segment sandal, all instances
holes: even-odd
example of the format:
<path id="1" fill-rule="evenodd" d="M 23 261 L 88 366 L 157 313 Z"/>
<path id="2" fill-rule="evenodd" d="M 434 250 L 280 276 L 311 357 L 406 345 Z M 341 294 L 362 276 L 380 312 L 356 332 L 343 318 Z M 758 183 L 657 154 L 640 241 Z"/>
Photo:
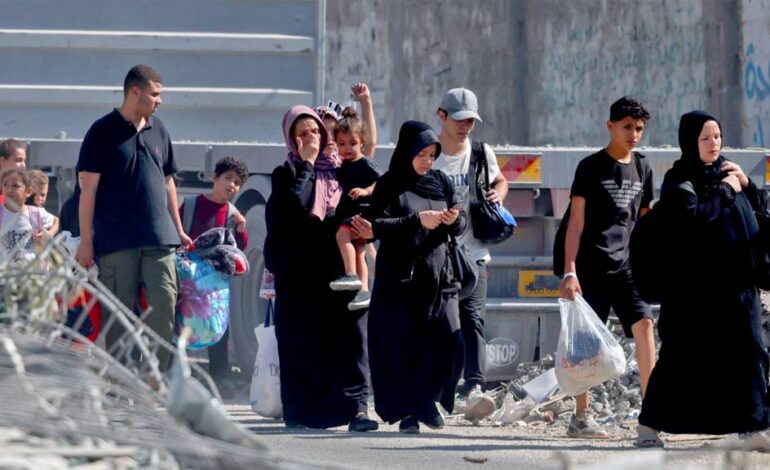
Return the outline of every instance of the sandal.
<path id="1" fill-rule="evenodd" d="M 659 437 L 657 431 L 649 427 L 641 424 L 637 426 L 637 438 L 633 441 L 633 445 L 640 448 L 664 448 L 664 443 Z"/>
<path id="2" fill-rule="evenodd" d="M 764 432 L 760 431 L 760 432 L 747 433 L 739 436 L 743 439 L 743 448 L 747 451 L 770 452 L 770 436 Z"/>

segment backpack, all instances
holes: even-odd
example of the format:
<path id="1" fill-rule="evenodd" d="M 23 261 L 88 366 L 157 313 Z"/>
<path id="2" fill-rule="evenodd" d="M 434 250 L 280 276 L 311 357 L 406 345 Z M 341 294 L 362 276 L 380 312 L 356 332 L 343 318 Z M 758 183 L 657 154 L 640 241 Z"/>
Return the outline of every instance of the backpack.
<path id="1" fill-rule="evenodd" d="M 648 303 L 660 303 L 664 294 L 665 286 L 668 282 L 666 267 L 669 261 L 670 233 L 671 227 L 666 227 L 663 207 L 659 202 L 646 214 L 636 222 L 630 236 L 629 251 L 633 283 L 642 299 Z"/>
<path id="2" fill-rule="evenodd" d="M 198 196 L 189 196 L 184 198 L 183 202 L 184 206 L 182 217 L 182 222 L 185 233 L 191 232 Z M 227 203 L 227 210 L 225 228 L 230 229 L 234 234 L 235 230 L 235 224 L 232 219 L 237 209 L 229 200 Z"/>
<path id="3" fill-rule="evenodd" d="M 553 271 L 556 276 L 563 277 L 564 273 L 565 251 L 566 234 L 571 214 L 571 200 L 558 227 L 554 240 L 553 251 Z M 651 172 L 649 165 L 644 155 L 634 152 L 634 161 L 641 181 L 644 183 Z"/>

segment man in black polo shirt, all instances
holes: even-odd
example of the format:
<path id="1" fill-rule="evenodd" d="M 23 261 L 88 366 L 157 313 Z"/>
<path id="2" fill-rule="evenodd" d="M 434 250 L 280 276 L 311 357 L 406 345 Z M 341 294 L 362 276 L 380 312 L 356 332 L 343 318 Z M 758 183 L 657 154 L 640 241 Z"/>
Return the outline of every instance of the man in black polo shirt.
<path id="1" fill-rule="evenodd" d="M 193 241 L 184 233 L 179 215 L 175 183 L 172 177 L 176 170 L 170 137 L 163 123 L 152 115 L 161 103 L 161 76 L 149 65 L 137 65 L 128 72 L 124 82 L 124 99 L 121 106 L 95 122 L 88 131 L 82 143 L 77 168 L 81 191 L 79 210 L 81 241 L 76 254 L 77 262 L 86 267 L 97 261 L 99 268 L 99 280 L 130 308 L 135 304 L 140 280 L 143 285 L 152 311 L 145 322 L 169 343 L 173 334 L 174 311 L 177 295 L 177 282 L 174 255 L 175 248 L 181 244 L 187 246 Z M 113 344 L 124 331 L 117 322 L 107 333 L 107 347 Z M 170 357 L 159 350 L 160 368 L 166 370 Z"/>

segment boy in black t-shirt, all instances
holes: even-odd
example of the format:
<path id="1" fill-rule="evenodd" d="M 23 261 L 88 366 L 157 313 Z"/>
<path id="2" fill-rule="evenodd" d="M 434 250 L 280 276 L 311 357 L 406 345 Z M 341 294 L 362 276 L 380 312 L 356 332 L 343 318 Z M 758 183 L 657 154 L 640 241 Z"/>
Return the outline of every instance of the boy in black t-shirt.
<path id="1" fill-rule="evenodd" d="M 578 165 L 571 191 L 571 213 L 566 234 L 564 275 L 560 287 L 562 297 L 573 300 L 576 293 L 580 293 L 605 323 L 611 306 L 621 322 L 626 335 L 635 339 L 643 395 L 655 363 L 655 347 L 650 306 L 641 299 L 632 281 L 628 251 L 630 234 L 636 221 L 648 211 L 653 197 L 652 171 L 642 171 L 650 166 L 644 162 L 644 156 L 633 151 L 640 140 L 650 114 L 639 101 L 630 97 L 624 97 L 612 104 L 607 126 L 611 139 L 607 147 L 583 159 Z M 576 410 L 567 432 L 570 437 L 593 438 L 608 438 L 607 432 L 598 425 L 589 414 L 588 393 L 576 396 Z"/>

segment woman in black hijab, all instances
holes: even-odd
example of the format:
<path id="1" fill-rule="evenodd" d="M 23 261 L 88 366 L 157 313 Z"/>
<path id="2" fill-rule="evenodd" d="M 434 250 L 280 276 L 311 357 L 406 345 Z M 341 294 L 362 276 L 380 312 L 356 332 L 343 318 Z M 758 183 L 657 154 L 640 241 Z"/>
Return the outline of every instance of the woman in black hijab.
<path id="1" fill-rule="evenodd" d="M 401 421 L 399 431 L 409 433 L 419 433 L 419 421 L 435 429 L 443 426 L 443 420 L 434 403 L 438 400 L 446 410 L 451 411 L 454 403 L 454 393 L 463 365 L 464 349 L 459 322 L 457 288 L 447 251 L 448 236 L 462 233 L 466 218 L 459 208 L 452 183 L 442 172 L 432 170 L 433 163 L 441 151 L 437 135 L 426 123 L 409 121 L 402 125 L 388 171 L 378 181 L 374 191 L 370 215 L 374 236 L 380 240 L 369 317 L 369 358 L 376 411 L 384 421 L 391 423 Z"/>
<path id="2" fill-rule="evenodd" d="M 671 291 L 663 296 L 658 327 L 661 340 L 659 359 L 652 373 L 643 403 L 636 444 L 642 446 L 663 446 L 656 432 L 713 434 L 756 433 L 768 428 L 770 407 L 768 392 L 768 357 L 762 341 L 760 319 L 762 308 L 753 273 L 753 262 L 750 245 L 759 230 L 754 211 L 762 208 L 763 196 L 738 165 L 721 156 L 721 127 L 716 118 L 702 111 L 694 111 L 681 116 L 679 135 L 682 156 L 665 175 L 659 204 L 670 231 L 670 265 L 663 268 L 673 281 Z M 755 434 L 761 441 L 767 438 L 761 434 Z"/>

